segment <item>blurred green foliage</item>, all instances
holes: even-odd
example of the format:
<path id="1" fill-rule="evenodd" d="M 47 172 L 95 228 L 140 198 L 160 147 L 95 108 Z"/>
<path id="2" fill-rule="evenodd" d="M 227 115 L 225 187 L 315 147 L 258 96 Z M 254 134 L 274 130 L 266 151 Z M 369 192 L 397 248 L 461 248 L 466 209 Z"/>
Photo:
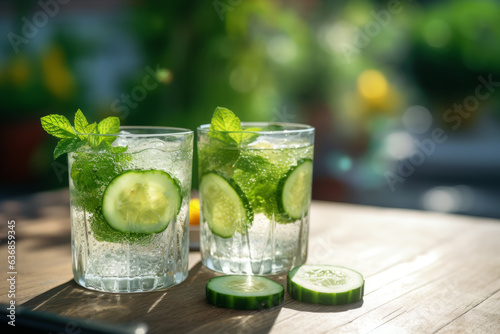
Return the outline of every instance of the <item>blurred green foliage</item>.
<path id="1" fill-rule="evenodd" d="M 113 15 L 103 9 L 103 22 L 112 16 L 113 30 L 87 36 L 74 32 L 91 30 L 100 8 L 92 8 L 76 13 L 62 9 L 40 32 L 51 30 L 49 38 L 37 44 L 33 39 L 16 54 L 6 38 L 1 46 L 0 91 L 2 117 L 12 124 L 35 119 L 49 113 L 57 113 L 72 117 L 79 107 L 89 116 L 91 122 L 110 115 L 121 116 L 122 124 L 176 126 L 194 129 L 201 124 L 208 123 L 215 106 L 231 108 L 244 121 L 281 121 L 308 122 L 318 128 L 317 154 L 321 154 L 333 148 L 340 149 L 355 157 L 369 156 L 377 147 L 381 132 L 394 125 L 407 107 L 415 103 L 426 104 L 437 115 L 472 92 L 480 74 L 500 78 L 500 6 L 495 1 L 446 1 L 436 2 L 355 0 L 351 1 L 226 1 L 135 1 L 126 3 Z M 114 91 L 97 99 L 92 98 L 90 83 L 82 77 L 82 63 L 95 61 L 108 46 L 121 39 L 131 41 L 133 53 L 115 56 L 133 58 L 127 71 L 120 75 Z M 49 158 L 54 144 L 47 136 L 30 152 L 31 174 L 9 180 L 48 188 L 62 185 Z M 13 2 L 10 31 L 21 32 L 24 17 L 30 18 L 40 7 Z M 102 65 L 96 64 L 94 73 L 83 73 L 108 81 Z M 490 109 L 497 110 L 498 98 L 487 100 Z M 75 15 L 83 20 L 72 20 Z"/>

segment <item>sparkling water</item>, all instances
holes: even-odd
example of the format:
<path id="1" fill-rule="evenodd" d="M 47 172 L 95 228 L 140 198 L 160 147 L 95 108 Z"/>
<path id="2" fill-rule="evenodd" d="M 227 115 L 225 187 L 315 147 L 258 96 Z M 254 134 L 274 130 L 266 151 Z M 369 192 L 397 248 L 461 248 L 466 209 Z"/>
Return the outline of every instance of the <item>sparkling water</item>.
<path id="1" fill-rule="evenodd" d="M 277 201 L 279 182 L 292 167 L 296 166 L 303 159 L 313 159 L 313 146 L 311 141 L 306 139 L 281 138 L 261 136 L 243 148 L 221 147 L 214 145 L 208 136 L 201 135 L 198 140 L 199 170 L 200 176 L 209 172 L 214 172 L 235 182 L 249 200 L 255 217 L 248 227 L 235 233 L 231 238 L 222 238 L 212 233 L 207 222 L 203 217 L 203 211 L 201 212 L 200 243 L 203 264 L 213 270 L 225 273 L 248 274 L 262 275 L 285 272 L 296 266 L 305 263 L 307 255 L 309 216 L 305 211 L 300 219 L 293 220 L 284 216 L 278 208 Z"/>
<path id="2" fill-rule="evenodd" d="M 114 142 L 112 147 L 121 146 L 128 147 L 124 153 L 113 153 L 108 149 L 97 151 L 88 147 L 84 147 L 75 152 L 69 154 L 71 213 L 72 229 L 73 271 L 75 279 L 80 285 L 92 289 L 111 292 L 138 292 L 162 289 L 182 282 L 187 276 L 188 271 L 189 201 L 191 182 L 192 154 L 192 133 L 185 137 L 174 136 L 148 137 L 144 138 L 126 137 L 129 133 L 122 133 Z M 161 170 L 167 172 L 180 183 L 182 195 L 182 206 L 176 218 L 172 220 L 163 232 L 150 234 L 125 233 L 114 230 L 109 226 L 102 215 L 101 206 L 104 191 L 112 179 L 128 170 Z"/>

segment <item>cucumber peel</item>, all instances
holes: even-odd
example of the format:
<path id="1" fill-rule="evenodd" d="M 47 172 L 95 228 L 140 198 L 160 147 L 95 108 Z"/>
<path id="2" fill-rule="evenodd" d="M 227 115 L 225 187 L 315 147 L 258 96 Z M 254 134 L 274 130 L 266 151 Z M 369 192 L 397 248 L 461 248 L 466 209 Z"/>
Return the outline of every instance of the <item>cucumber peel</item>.
<path id="1" fill-rule="evenodd" d="M 253 222 L 253 212 L 245 195 L 234 181 L 230 179 L 229 180 L 212 171 L 202 177 L 200 184 L 201 211 L 203 220 L 207 221 L 210 230 L 216 235 L 222 238 L 229 238 L 233 236 L 235 232 L 244 230 L 244 227 Z"/>
<path id="2" fill-rule="evenodd" d="M 291 297 L 301 302 L 318 304 L 335 305 L 347 304 L 359 301 L 363 298 L 364 290 L 364 278 L 359 272 L 345 267 L 333 265 L 310 265 L 306 264 L 294 268 L 287 274 L 287 290 Z"/>
<path id="3" fill-rule="evenodd" d="M 206 299 L 208 303 L 219 307 L 248 310 L 258 310 L 277 306 L 284 301 L 284 286 L 268 278 L 260 276 L 244 275 L 225 275 L 211 278 L 206 285 Z"/>
<path id="4" fill-rule="evenodd" d="M 299 219 L 306 215 L 307 215 L 311 202 L 313 163 L 311 159 L 303 159 L 298 161 L 297 165 L 292 167 L 279 182 L 277 194 L 278 196 L 278 207 L 282 213 L 292 219 Z"/>

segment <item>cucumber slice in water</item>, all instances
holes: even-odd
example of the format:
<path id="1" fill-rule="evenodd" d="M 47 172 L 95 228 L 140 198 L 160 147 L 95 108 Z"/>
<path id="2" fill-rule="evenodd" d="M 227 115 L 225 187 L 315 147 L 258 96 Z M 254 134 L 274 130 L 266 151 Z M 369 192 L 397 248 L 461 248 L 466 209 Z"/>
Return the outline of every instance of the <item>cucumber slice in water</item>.
<path id="1" fill-rule="evenodd" d="M 238 230 L 248 222 L 253 220 L 253 215 L 248 201 L 239 187 L 233 182 L 227 180 L 221 176 L 212 172 L 203 176 L 200 183 L 201 210 L 204 221 L 206 220 L 211 231 L 216 235 L 222 238 L 230 238 Z"/>
<path id="2" fill-rule="evenodd" d="M 280 181 L 278 187 L 278 203 L 281 211 L 292 219 L 299 219 L 308 212 L 311 200 L 311 188 L 313 168 L 313 163 L 311 159 L 303 159 L 298 162 L 297 166 L 292 167 Z"/>
<path id="3" fill-rule="evenodd" d="M 262 276 L 240 275 L 226 275 L 212 278 L 208 282 L 206 286 L 206 296 L 207 302 L 213 305 L 227 308 L 251 310 L 268 308 L 276 306 L 280 304 L 284 301 L 284 286 L 272 280 Z"/>
<path id="4" fill-rule="evenodd" d="M 147 234 L 154 233 L 158 233 L 164 231 L 172 220 L 175 219 L 180 209 L 182 201 L 180 185 L 168 173 L 158 170 L 141 170 L 139 171 L 128 171 L 121 174 L 114 178 L 107 187 L 103 195 L 102 208 L 102 212 L 106 221 L 112 228 L 121 232 L 130 232 Z"/>
<path id="5" fill-rule="evenodd" d="M 291 297 L 299 301 L 307 303 L 334 305 L 346 304 L 356 302 L 362 299 L 364 292 L 364 278 L 359 272 L 342 266 L 326 265 L 306 265 L 297 266 L 287 274 L 287 290 Z"/>

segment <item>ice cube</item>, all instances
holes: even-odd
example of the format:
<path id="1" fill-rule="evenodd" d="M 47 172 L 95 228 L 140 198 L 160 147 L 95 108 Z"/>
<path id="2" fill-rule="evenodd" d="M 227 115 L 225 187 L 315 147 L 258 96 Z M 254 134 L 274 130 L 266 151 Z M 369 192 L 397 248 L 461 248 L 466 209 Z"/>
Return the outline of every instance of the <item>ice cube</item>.
<path id="1" fill-rule="evenodd" d="M 129 138 L 129 142 L 128 143 L 130 151 L 137 152 L 148 150 L 158 150 L 166 152 L 171 151 L 176 151 L 180 149 L 180 144 L 182 143 L 176 142 L 170 142 L 158 139 L 152 138 L 144 138 L 138 139 L 134 138 L 134 139 Z"/>
<path id="2" fill-rule="evenodd" d="M 116 140 L 112 143 L 112 146 L 119 146 L 126 147 L 130 142 L 132 138 L 131 137 L 127 137 L 127 135 L 131 135 L 131 133 L 123 130 L 121 130 L 118 134 L 118 136 Z"/>

